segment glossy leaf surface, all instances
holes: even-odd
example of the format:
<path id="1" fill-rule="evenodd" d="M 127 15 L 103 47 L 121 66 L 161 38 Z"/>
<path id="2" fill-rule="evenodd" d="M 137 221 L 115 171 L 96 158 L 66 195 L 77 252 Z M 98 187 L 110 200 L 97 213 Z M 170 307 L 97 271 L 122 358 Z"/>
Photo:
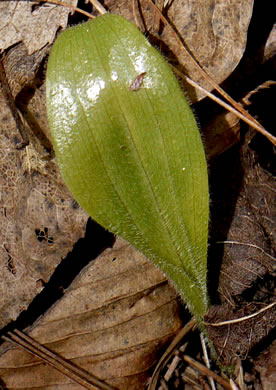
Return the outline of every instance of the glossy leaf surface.
<path id="1" fill-rule="evenodd" d="M 47 73 L 47 108 L 54 146 L 60 170 L 65 181 L 76 200 L 101 225 L 124 238 L 142 252 L 164 272 L 173 283 L 192 312 L 200 320 L 205 313 L 208 305 L 206 286 L 206 262 L 209 206 L 207 168 L 201 138 L 192 112 L 174 76 L 165 60 L 148 42 L 135 26 L 120 16 L 106 14 L 90 22 L 71 28 L 60 34 L 50 54 Z M 138 88 L 129 88 L 139 80 Z"/>

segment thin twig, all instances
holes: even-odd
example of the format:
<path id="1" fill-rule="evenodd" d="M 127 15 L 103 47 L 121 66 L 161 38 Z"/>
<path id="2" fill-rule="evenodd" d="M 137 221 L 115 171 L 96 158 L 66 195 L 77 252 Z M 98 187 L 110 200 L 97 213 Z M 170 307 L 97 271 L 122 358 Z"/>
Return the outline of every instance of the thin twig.
<path id="1" fill-rule="evenodd" d="M 245 243 L 236 241 L 218 241 L 215 243 L 220 244 L 231 244 L 247 246 L 260 250 L 263 254 L 267 256 L 273 260 L 276 261 L 275 257 L 272 256 L 266 252 L 260 247 L 254 244 L 249 243 Z"/>
<path id="2" fill-rule="evenodd" d="M 187 362 L 189 364 L 194 367 L 200 372 L 207 376 L 213 377 L 215 381 L 223 386 L 227 389 L 231 390 L 231 388 L 230 383 L 212 371 L 202 364 L 198 362 L 189 356 L 187 355 L 182 355 L 183 360 Z"/>
<path id="3" fill-rule="evenodd" d="M 94 0 L 89 0 L 92 5 L 97 9 L 100 14 L 104 14 L 107 13 L 106 9 L 102 6 L 103 5 L 98 2 L 100 1 Z"/>
<path id="4" fill-rule="evenodd" d="M 132 10 L 135 24 L 139 29 L 139 23 L 137 15 L 136 10 L 135 4 L 136 0 L 132 0 Z"/>
<path id="5" fill-rule="evenodd" d="M 174 70 L 191 85 L 196 88 L 202 91 L 209 97 L 214 101 L 229 111 L 233 113 L 245 122 L 260 132 L 268 138 L 268 139 L 271 138 L 275 139 L 272 143 L 276 142 L 276 138 L 274 137 L 257 122 L 246 116 L 244 114 L 214 95 L 214 94 L 208 91 L 204 88 L 199 85 L 187 76 L 185 75 L 174 67 Z"/>
<path id="6" fill-rule="evenodd" d="M 202 390 L 203 388 L 201 383 L 200 385 L 197 378 L 195 379 L 189 374 L 182 373 L 181 376 L 186 388 L 186 383 L 187 384 L 191 386 L 187 386 L 188 388 L 192 388 L 194 390 Z M 195 374 L 195 370 L 190 367 L 190 371 L 191 369 L 193 371 L 193 375 L 197 375 Z"/>
<path id="7" fill-rule="evenodd" d="M 239 390 L 239 388 L 231 378 L 230 381 L 231 390 Z"/>
<path id="8" fill-rule="evenodd" d="M 2 336 L 3 339 L 13 343 L 35 356 L 46 362 L 57 370 L 70 378 L 81 385 L 85 388 L 91 390 L 95 390 L 95 387 L 100 390 L 115 390 L 115 388 L 103 382 L 94 376 L 68 361 L 66 360 L 47 348 L 46 348 L 28 336 L 24 333 L 18 330 L 14 330 L 14 332 L 9 332 L 5 335 Z"/>
<path id="9" fill-rule="evenodd" d="M 204 337 L 204 335 L 201 331 L 200 336 L 200 337 L 203 353 L 203 358 L 208 369 L 210 369 L 210 361 L 209 361 L 207 349 Z M 216 390 L 216 385 L 215 387 L 214 379 L 212 377 L 208 376 L 208 378 L 210 385 L 212 389 L 212 390 Z"/>
<path id="10" fill-rule="evenodd" d="M 160 380 L 160 381 L 162 388 L 162 390 L 169 390 L 168 386 L 165 380 L 163 379 Z"/>
<path id="11" fill-rule="evenodd" d="M 171 356 L 173 352 L 176 347 L 180 342 L 185 335 L 193 329 L 196 324 L 196 319 L 193 317 L 181 330 L 172 341 L 163 355 L 160 359 L 155 369 L 151 378 L 151 381 L 149 385 L 148 390 L 155 390 L 157 383 L 160 370 L 162 369 L 167 362 Z"/>
<path id="12" fill-rule="evenodd" d="M 274 302 L 270 304 L 256 312 L 247 316 L 242 317 L 235 319 L 225 321 L 216 323 L 212 323 L 204 322 L 205 325 L 216 327 L 232 324 L 238 323 L 244 321 L 245 321 L 258 315 L 265 311 L 269 310 L 270 309 L 276 305 L 276 302 Z"/>
<path id="13" fill-rule="evenodd" d="M 167 382 L 168 382 L 172 375 L 174 371 L 175 371 L 178 364 L 181 360 L 179 356 L 175 356 L 172 361 L 169 367 L 168 367 L 167 371 L 164 376 L 164 380 Z"/>

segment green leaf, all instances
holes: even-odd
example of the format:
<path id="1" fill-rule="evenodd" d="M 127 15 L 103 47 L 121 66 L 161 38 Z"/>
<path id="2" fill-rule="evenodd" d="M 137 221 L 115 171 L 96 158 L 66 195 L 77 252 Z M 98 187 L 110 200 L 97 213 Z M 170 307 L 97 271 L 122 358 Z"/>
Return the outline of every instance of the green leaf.
<path id="1" fill-rule="evenodd" d="M 47 104 L 49 121 L 57 159 L 62 176 L 76 200 L 102 226 L 125 239 L 142 252 L 168 276 L 194 315 L 200 321 L 207 310 L 208 302 L 206 287 L 206 267 L 209 205 L 207 167 L 201 139 L 193 114 L 173 74 L 165 60 L 148 42 L 135 26 L 120 16 L 107 14 L 89 22 L 69 29 L 60 34 L 50 54 L 47 73 Z"/>

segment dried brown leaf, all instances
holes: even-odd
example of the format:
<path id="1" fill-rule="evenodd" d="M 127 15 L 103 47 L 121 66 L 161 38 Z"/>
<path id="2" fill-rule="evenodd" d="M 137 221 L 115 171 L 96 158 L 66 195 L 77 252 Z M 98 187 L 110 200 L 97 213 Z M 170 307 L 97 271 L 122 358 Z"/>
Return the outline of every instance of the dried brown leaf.
<path id="1" fill-rule="evenodd" d="M 0 121 L 1 125 L 0 138 L 0 213 L 0 262 L 2 271 L 0 275 L 0 328 L 16 318 L 29 304 L 41 288 L 39 281 L 47 282 L 59 262 L 72 248 L 77 239 L 84 235 L 86 215 L 81 209 L 77 207 L 61 180 L 54 163 L 41 157 L 34 148 L 32 143 L 23 150 L 17 150 L 15 142 L 18 137 L 16 126 L 10 111 L 1 93 L 0 96 Z"/>
<path id="2" fill-rule="evenodd" d="M 0 33 L 0 50 L 6 49 L 22 40 L 28 50 L 28 54 L 31 54 L 45 46 L 47 44 L 53 42 L 58 28 L 66 26 L 68 17 L 70 10 L 64 7 L 51 4 L 40 4 L 34 1 L 8 1 L 0 2 L 0 18 L 1 22 Z M 67 0 L 66 2 L 73 5 L 77 5 L 77 0 Z"/>
<path id="3" fill-rule="evenodd" d="M 88 371 L 94 375 L 119 388 L 141 389 L 147 378 L 147 370 L 155 363 L 157 350 L 180 328 L 181 324 L 178 314 L 178 307 L 175 290 L 167 282 L 165 276 L 161 273 L 138 252 L 121 239 L 117 239 L 113 249 L 108 249 L 86 267 L 66 291 L 64 297 L 51 308 L 34 326 L 29 335 L 52 350 Z M 13 387 L 31 389 L 35 386 L 47 389 L 54 385 L 59 389 L 63 388 L 72 389 L 78 388 L 66 378 L 24 351 L 12 349 L 0 356 L 0 376 L 8 388 Z"/>
<path id="4" fill-rule="evenodd" d="M 213 158 L 218 155 L 224 152 L 235 144 L 240 140 L 240 119 L 234 114 L 231 112 L 225 111 L 219 114 L 218 114 L 211 119 L 208 125 L 204 126 L 204 136 L 206 140 L 205 147 L 206 153 L 209 158 Z"/>
<path id="5" fill-rule="evenodd" d="M 212 78 L 219 84 L 229 76 L 238 64 L 245 50 L 247 37 L 247 30 L 251 18 L 254 1 L 238 0 L 229 2 L 208 0 L 195 0 L 188 3 L 184 0 L 175 3 L 168 12 L 168 16 L 183 38 L 185 43 L 191 52 Z M 189 61 L 188 61 L 179 48 L 175 47 L 173 51 L 180 62 L 188 73 L 190 77 L 200 85 L 208 90 L 212 89 Z M 200 100 L 204 95 L 198 91 L 194 91 L 187 87 L 193 99 Z M 167 43 L 171 40 L 168 34 Z"/>

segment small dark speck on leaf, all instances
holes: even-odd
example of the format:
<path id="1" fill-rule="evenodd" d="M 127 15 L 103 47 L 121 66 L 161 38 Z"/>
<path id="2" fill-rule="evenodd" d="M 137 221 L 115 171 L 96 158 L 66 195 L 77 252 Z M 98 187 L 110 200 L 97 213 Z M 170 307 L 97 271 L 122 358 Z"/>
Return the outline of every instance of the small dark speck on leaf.
<path id="1" fill-rule="evenodd" d="M 129 87 L 129 90 L 133 91 L 137 91 L 141 88 L 143 81 L 144 78 L 146 74 L 146 72 L 142 72 L 144 73 L 139 74 L 132 82 Z"/>
<path id="2" fill-rule="evenodd" d="M 74 209 L 78 209 L 79 207 L 79 205 L 74 199 L 71 204 L 73 210 Z"/>

